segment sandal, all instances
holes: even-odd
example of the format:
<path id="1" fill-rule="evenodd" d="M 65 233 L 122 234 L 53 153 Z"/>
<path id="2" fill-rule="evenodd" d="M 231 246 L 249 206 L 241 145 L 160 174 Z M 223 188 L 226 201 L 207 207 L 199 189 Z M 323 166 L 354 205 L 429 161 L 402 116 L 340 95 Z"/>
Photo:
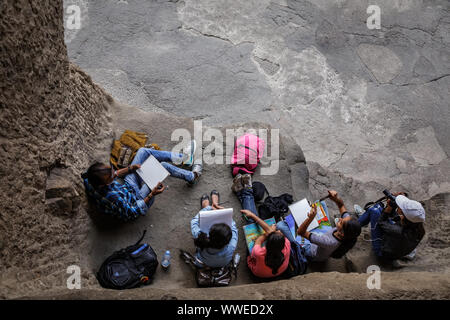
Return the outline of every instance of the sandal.
<path id="1" fill-rule="evenodd" d="M 203 206 L 202 205 L 204 200 L 208 200 L 209 204 L 210 205 L 211 205 L 210 198 L 206 193 L 204 194 L 203 194 L 200 200 L 200 205 L 202 210 L 203 208 Z"/>
<path id="2" fill-rule="evenodd" d="M 216 190 L 212 190 L 210 194 L 211 198 L 211 205 L 213 205 L 213 203 L 214 203 L 212 199 L 213 199 L 213 195 L 217 195 L 217 197 L 218 199 L 216 204 L 219 205 L 220 205 L 220 195 L 218 191 Z"/>

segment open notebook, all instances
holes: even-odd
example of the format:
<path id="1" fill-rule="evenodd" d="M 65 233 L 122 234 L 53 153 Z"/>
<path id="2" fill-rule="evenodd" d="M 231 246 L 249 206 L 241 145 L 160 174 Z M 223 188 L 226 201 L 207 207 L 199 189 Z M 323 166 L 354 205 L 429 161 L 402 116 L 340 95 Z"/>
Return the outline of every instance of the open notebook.
<path id="1" fill-rule="evenodd" d="M 255 240 L 260 236 L 266 232 L 256 223 L 250 223 L 252 224 L 244 225 L 243 228 L 246 242 L 249 252 L 251 253 L 254 246 Z M 269 226 L 276 224 L 275 218 L 272 218 L 274 217 L 264 220 Z"/>
<path id="2" fill-rule="evenodd" d="M 141 168 L 137 169 L 136 172 L 138 174 L 151 190 L 159 183 L 157 182 L 162 182 L 166 177 L 170 175 L 170 174 L 152 154 L 147 159 L 141 166 Z"/>

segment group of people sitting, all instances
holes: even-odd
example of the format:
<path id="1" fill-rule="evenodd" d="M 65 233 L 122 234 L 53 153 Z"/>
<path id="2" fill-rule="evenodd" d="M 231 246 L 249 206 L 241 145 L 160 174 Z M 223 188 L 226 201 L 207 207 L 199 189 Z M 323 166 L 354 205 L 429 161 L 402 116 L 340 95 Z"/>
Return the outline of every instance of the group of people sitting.
<path id="1" fill-rule="evenodd" d="M 349 212 L 336 191 L 328 190 L 329 198 L 337 205 L 341 217 L 336 221 L 335 226 L 325 233 L 311 232 L 307 230 L 317 213 L 317 206 L 313 206 L 306 220 L 297 228 L 297 234 L 310 241 L 303 246 L 307 261 L 324 261 L 331 257 L 339 258 L 346 254 L 355 245 L 363 227 L 370 224 L 373 251 L 380 258 L 392 261 L 399 259 L 413 252 L 425 234 L 423 224 L 425 220 L 425 211 L 420 203 L 410 199 L 403 193 L 395 193 L 395 204 L 389 199 L 386 205 L 376 203 L 359 216 Z M 144 148 L 139 149 L 130 166 L 117 170 L 105 164 L 96 163 L 91 166 L 83 177 L 87 195 L 96 205 L 99 210 L 107 214 L 126 220 L 131 220 L 145 214 L 154 201 L 156 196 L 164 191 L 165 187 L 160 184 L 151 191 L 135 172 L 151 154 L 168 170 L 171 176 L 185 180 L 190 185 L 196 184 L 202 173 L 202 165 L 194 163 L 195 144 L 193 141 L 183 154 Z M 296 241 L 289 228 L 288 224 L 282 219 L 275 225 L 270 226 L 258 216 L 253 191 L 251 174 L 243 172 L 235 175 L 231 188 L 243 206 L 241 212 L 247 224 L 256 223 L 266 232 L 257 238 L 252 249 L 247 258 L 248 267 L 255 276 L 261 278 L 272 278 L 282 275 L 288 267 L 292 243 Z M 200 230 L 198 213 L 191 221 L 191 230 L 196 248 L 196 257 L 209 267 L 214 268 L 226 266 L 231 262 L 238 243 L 238 230 L 234 221 L 231 226 L 223 223 L 214 224 L 206 234 Z M 214 189 L 210 194 L 205 194 L 200 198 L 201 211 L 223 209 L 220 205 L 220 194 Z M 191 170 L 183 169 L 171 164 L 175 160 Z M 118 177 L 123 178 L 123 182 L 118 182 Z"/>

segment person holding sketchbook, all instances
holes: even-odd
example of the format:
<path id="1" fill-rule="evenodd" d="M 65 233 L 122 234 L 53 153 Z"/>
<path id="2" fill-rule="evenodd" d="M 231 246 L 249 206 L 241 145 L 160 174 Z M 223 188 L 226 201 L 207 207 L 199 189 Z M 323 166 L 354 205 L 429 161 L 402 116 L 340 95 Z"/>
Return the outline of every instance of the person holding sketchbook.
<path id="1" fill-rule="evenodd" d="M 149 148 L 140 148 L 137 152 L 130 166 L 116 171 L 112 166 L 97 162 L 92 165 L 88 168 L 87 172 L 82 175 L 87 195 L 89 199 L 93 201 L 99 211 L 118 218 L 125 221 L 132 220 L 144 215 L 153 203 L 155 199 L 154 197 L 164 191 L 165 187 L 159 182 L 151 191 L 136 172 L 144 161 L 152 155 L 159 161 L 162 161 L 161 164 L 173 177 L 186 180 L 189 184 L 193 184 L 200 178 L 202 170 L 202 166 L 198 164 L 193 164 L 193 158 L 195 151 L 195 144 L 194 140 L 186 150 L 186 154 L 179 154 L 166 151 L 161 151 Z M 179 168 L 169 163 L 173 161 L 186 162 L 192 166 L 192 171 Z M 120 177 L 125 179 L 123 185 L 115 178 Z"/>
<path id="2" fill-rule="evenodd" d="M 223 267 L 227 265 L 232 261 L 234 252 L 237 246 L 238 238 L 238 228 L 233 220 L 231 227 L 227 224 L 223 223 L 216 223 L 211 226 L 208 233 L 202 232 L 200 228 L 199 213 L 191 220 L 191 232 L 194 238 L 194 243 L 197 248 L 196 257 L 207 266 L 213 268 Z M 201 199 L 201 212 L 223 209 L 223 207 L 219 206 L 219 193 L 214 189 L 211 193 L 211 204 L 210 201 L 210 197 L 206 194 L 203 195 Z"/>
<path id="3" fill-rule="evenodd" d="M 249 174 L 242 175 L 238 173 L 233 180 L 232 190 L 238 197 L 243 208 L 242 213 L 246 218 L 249 223 L 256 223 L 266 232 L 256 239 L 253 247 L 247 258 L 247 262 L 248 266 L 254 275 L 260 278 L 272 278 L 281 275 L 288 267 L 290 255 L 290 241 L 283 233 L 276 229 L 276 225 L 270 226 L 258 216 L 254 199 L 252 186 L 251 175 Z"/>
<path id="4" fill-rule="evenodd" d="M 336 227 L 325 233 L 317 233 L 307 231 L 308 227 L 315 217 L 317 213 L 317 205 L 312 207 L 307 219 L 300 226 L 297 231 L 297 234 L 309 240 L 310 243 L 304 245 L 307 258 L 312 261 L 324 261 L 331 257 L 336 258 L 340 258 L 354 246 L 361 231 L 361 227 L 357 219 L 348 213 L 343 201 L 334 190 L 328 191 L 330 199 L 335 202 L 339 209 L 341 217 L 336 223 Z M 288 228 L 280 228 L 288 237 L 292 238 L 291 241 L 295 240 L 294 239 Z"/>

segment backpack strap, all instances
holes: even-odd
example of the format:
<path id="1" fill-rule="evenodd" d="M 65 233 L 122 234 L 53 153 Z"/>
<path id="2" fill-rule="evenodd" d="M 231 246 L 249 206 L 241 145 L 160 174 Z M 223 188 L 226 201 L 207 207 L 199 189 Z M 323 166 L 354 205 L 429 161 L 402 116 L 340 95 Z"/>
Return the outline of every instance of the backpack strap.
<path id="1" fill-rule="evenodd" d="M 239 148 L 242 147 L 247 149 L 248 150 L 252 151 L 256 154 L 258 154 L 258 152 L 252 148 L 251 148 L 248 146 L 241 144 L 240 143 L 237 147 Z"/>
<path id="2" fill-rule="evenodd" d="M 140 244 L 141 242 L 144 238 L 147 231 L 146 228 L 143 232 L 142 236 L 140 238 L 136 243 L 135 246 Z"/>
<path id="3" fill-rule="evenodd" d="M 265 185 L 264 186 L 265 192 L 266 192 L 268 197 L 270 197 L 270 195 Z"/>

